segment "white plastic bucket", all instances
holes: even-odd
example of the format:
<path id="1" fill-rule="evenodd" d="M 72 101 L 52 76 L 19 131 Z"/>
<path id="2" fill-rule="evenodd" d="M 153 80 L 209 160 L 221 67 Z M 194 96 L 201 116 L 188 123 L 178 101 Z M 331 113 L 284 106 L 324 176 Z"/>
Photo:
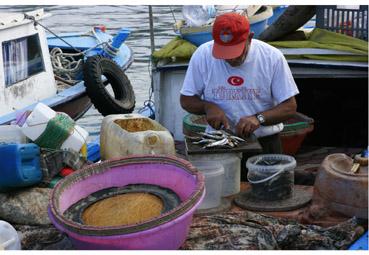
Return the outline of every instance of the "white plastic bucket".
<path id="1" fill-rule="evenodd" d="M 221 202 L 222 188 L 223 183 L 224 169 L 221 164 L 207 161 L 192 161 L 191 163 L 204 175 L 205 179 L 205 189 L 206 193 L 204 198 L 198 209 L 206 209 L 215 208 L 219 206 Z"/>
<path id="2" fill-rule="evenodd" d="M 21 248 L 20 240 L 17 232 L 12 225 L 5 221 L 0 220 L 0 250 L 20 250 Z"/>
<path id="3" fill-rule="evenodd" d="M 288 198 L 292 195 L 294 180 L 294 170 L 296 166 L 296 160 L 291 156 L 280 154 L 263 154 L 249 158 L 246 163 L 248 170 L 247 178 L 252 187 L 252 195 L 263 200 L 276 200 Z"/>

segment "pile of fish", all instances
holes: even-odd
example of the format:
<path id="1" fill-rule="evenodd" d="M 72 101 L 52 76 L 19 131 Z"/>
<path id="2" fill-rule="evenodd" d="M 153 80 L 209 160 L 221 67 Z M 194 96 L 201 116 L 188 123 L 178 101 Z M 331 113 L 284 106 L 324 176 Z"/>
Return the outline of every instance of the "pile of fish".
<path id="1" fill-rule="evenodd" d="M 207 133 L 203 132 L 200 132 L 196 133 L 200 136 L 186 136 L 186 138 L 192 141 L 192 144 L 203 145 L 204 150 L 205 149 L 210 148 L 232 148 L 236 147 L 241 143 L 246 142 L 245 140 L 241 138 L 228 133 L 226 131 L 222 130 L 215 130 L 217 131 L 212 131 Z"/>

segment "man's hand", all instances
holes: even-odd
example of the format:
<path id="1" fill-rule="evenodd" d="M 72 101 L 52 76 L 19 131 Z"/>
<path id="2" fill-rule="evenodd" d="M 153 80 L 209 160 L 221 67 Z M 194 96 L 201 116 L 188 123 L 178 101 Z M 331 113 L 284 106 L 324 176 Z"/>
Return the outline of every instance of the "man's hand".
<path id="1" fill-rule="evenodd" d="M 219 130 L 222 126 L 225 128 L 229 129 L 229 123 L 224 112 L 220 107 L 213 103 L 203 100 L 198 96 L 188 96 L 180 95 L 180 102 L 183 109 L 191 113 L 200 115 L 205 113 L 208 124 L 214 128 Z"/>
<path id="2" fill-rule="evenodd" d="M 240 119 L 236 126 L 236 134 L 242 137 L 246 138 L 258 128 L 260 127 L 260 124 L 258 120 L 255 116 L 247 116 L 240 118 Z"/>
<path id="3" fill-rule="evenodd" d="M 205 105 L 205 107 L 206 119 L 209 125 L 218 130 L 219 129 L 222 127 L 229 129 L 229 125 L 228 120 L 224 112 L 220 107 L 215 104 L 207 102 Z"/>

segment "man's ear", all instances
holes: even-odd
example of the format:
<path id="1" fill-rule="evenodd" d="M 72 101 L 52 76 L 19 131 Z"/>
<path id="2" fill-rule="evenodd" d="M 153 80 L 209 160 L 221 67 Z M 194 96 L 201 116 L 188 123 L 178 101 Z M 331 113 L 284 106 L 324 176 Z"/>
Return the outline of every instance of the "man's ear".
<path id="1" fill-rule="evenodd" d="M 248 40 L 249 38 L 249 41 L 251 41 L 254 35 L 254 32 L 250 32 L 249 36 Z"/>

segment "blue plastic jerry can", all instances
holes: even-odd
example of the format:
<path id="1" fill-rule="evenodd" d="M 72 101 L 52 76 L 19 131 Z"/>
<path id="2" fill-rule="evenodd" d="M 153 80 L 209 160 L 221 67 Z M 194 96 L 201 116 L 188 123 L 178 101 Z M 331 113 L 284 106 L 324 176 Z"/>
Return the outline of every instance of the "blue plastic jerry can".
<path id="1" fill-rule="evenodd" d="M 7 191 L 17 188 L 22 187 L 34 185 L 42 180 L 42 172 L 40 166 L 40 150 L 37 145 L 32 143 L 26 144 L 0 144 L 0 192 Z"/>

